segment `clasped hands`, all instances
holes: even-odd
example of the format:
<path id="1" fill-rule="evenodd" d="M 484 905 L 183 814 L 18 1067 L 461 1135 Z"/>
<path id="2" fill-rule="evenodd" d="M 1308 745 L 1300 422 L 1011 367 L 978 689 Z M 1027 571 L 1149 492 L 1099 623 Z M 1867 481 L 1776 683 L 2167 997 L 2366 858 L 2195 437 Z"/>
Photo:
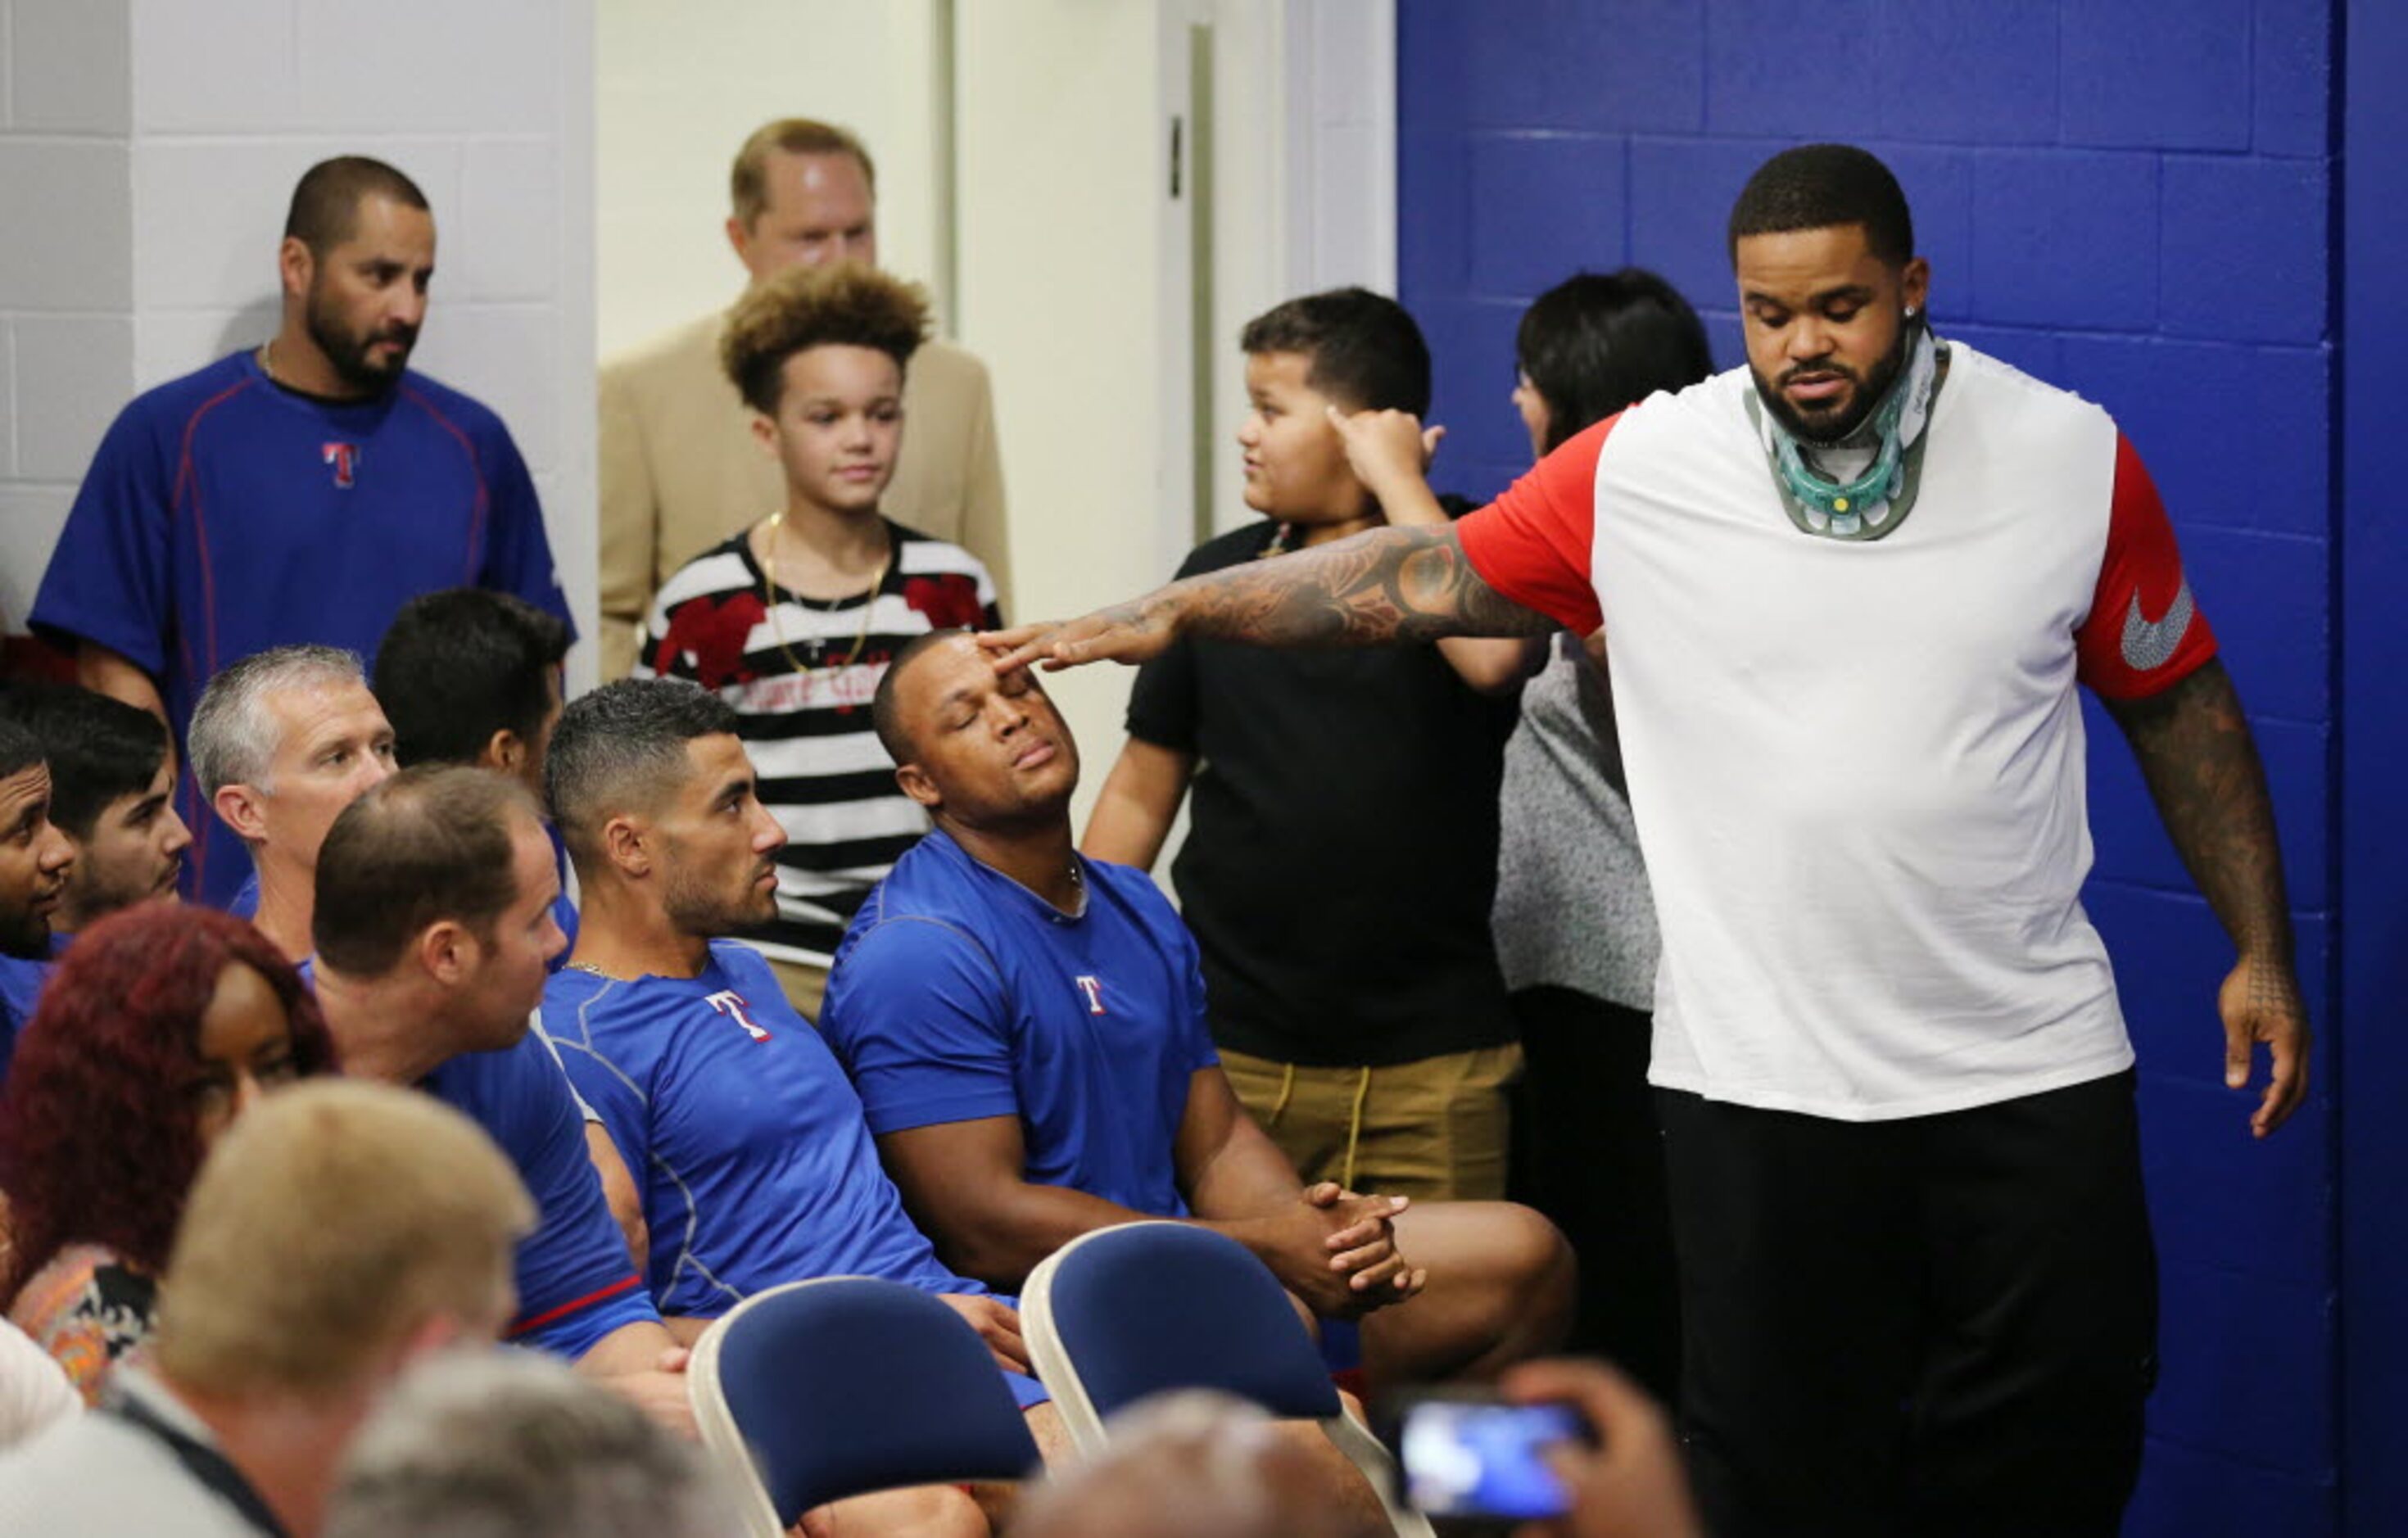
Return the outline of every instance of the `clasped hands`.
<path id="1" fill-rule="evenodd" d="M 1320 1317 L 1354 1318 L 1416 1296 L 1427 1282 L 1426 1269 L 1412 1267 L 1398 1249 L 1393 1219 L 1410 1206 L 1409 1198 L 1358 1195 L 1331 1181 L 1305 1187 L 1295 1209 L 1275 1216 L 1281 1238 L 1265 1255 L 1278 1279 Z"/>

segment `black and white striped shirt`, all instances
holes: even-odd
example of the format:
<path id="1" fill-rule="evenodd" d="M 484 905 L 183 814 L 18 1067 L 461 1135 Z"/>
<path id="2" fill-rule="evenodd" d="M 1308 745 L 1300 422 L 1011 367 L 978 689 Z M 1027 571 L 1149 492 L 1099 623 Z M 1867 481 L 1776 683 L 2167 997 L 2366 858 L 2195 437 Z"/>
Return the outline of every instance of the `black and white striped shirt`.
<path id="1" fill-rule="evenodd" d="M 743 533 L 689 561 L 662 586 L 638 638 L 636 675 L 686 678 L 717 694 L 740 714 L 739 729 L 759 781 L 759 796 L 789 835 L 779 860 L 778 920 L 746 938 L 769 956 L 825 966 L 862 898 L 929 827 L 925 814 L 895 784 L 893 765 L 872 732 L 869 704 L 892 655 L 913 637 L 951 626 L 995 627 L 1002 624 L 991 578 L 975 555 L 889 521 L 893 558 L 876 594 L 819 601 L 770 587 Z"/>

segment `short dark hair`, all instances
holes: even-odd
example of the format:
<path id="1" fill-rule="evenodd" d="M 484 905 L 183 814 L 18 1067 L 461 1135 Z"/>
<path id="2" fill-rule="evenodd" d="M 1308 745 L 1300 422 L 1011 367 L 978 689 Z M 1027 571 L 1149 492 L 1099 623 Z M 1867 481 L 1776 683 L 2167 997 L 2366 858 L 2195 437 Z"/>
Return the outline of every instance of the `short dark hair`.
<path id="1" fill-rule="evenodd" d="M 1863 225 L 1871 253 L 1890 266 L 1901 266 L 1915 255 L 1912 218 L 1905 196 L 1889 168 L 1870 152 L 1848 144 L 1813 144 L 1788 150 L 1773 156 L 1752 175 L 1734 204 L 1728 225 L 1729 252 L 1735 263 L 1738 240 L 1750 236 L 1854 224 Z"/>
<path id="2" fill-rule="evenodd" d="M 546 758 L 546 791 L 554 820 L 572 856 L 581 867 L 597 853 L 596 835 L 610 817 L 633 807 L 650 807 L 682 782 L 689 769 L 685 744 L 706 736 L 738 733 L 738 714 L 720 697 L 685 680 L 626 679 L 601 686 L 567 705 Z"/>
<path id="3" fill-rule="evenodd" d="M 322 962 L 340 973 L 362 978 L 382 977 L 399 962 L 409 942 L 437 920 L 454 920 L 486 939 L 504 912 L 520 898 L 511 850 L 513 812 L 539 824 L 539 810 L 523 785 L 496 772 L 452 765 L 423 765 L 373 785 L 336 817 L 321 847 L 316 870 L 311 940 Z"/>
<path id="4" fill-rule="evenodd" d="M 480 588 L 457 588 L 423 595 L 404 605 L 380 643 L 372 687 L 395 734 L 395 757 L 404 766 L 425 762 L 475 763 L 497 731 L 509 730 L 532 745 L 552 705 L 551 678 L 569 650 L 570 633 L 565 621 L 514 596 Z"/>
<path id="5" fill-rule="evenodd" d="M 0 714 L 0 779 L 9 778 L 45 762 L 45 755 L 38 739 L 28 728 Z"/>
<path id="6" fill-rule="evenodd" d="M 53 784 L 50 821 L 79 843 L 90 839 L 103 812 L 116 799 L 146 791 L 167 755 L 170 741 L 165 723 L 150 712 L 93 691 L 71 685 L 29 682 L 0 688 L 0 716 L 31 733 L 50 769 Z"/>
<path id="7" fill-rule="evenodd" d="M 920 656 L 945 640 L 969 634 L 966 627 L 947 627 L 913 637 L 893 654 L 876 687 L 871 706 L 871 726 L 881 744 L 898 767 L 910 760 L 917 746 L 908 727 L 901 722 L 896 698 L 900 677 Z"/>
<path id="8" fill-rule="evenodd" d="M 409 177 L 389 164 L 366 156 L 348 155 L 322 161 L 305 172 L 294 191 L 284 232 L 285 237 L 301 239 L 316 256 L 349 239 L 356 229 L 359 206 L 369 195 L 381 195 L 414 209 L 428 210 L 430 206 L 423 191 Z"/>
<path id="9" fill-rule="evenodd" d="M 1240 350 L 1250 356 L 1274 352 L 1297 353 L 1309 359 L 1307 383 L 1349 410 L 1397 410 L 1421 416 L 1427 414 L 1431 391 L 1431 359 L 1426 340 L 1411 315 L 1396 301 L 1360 287 L 1345 287 L 1288 300 L 1247 323 L 1240 337 Z"/>
<path id="10" fill-rule="evenodd" d="M 776 412 L 781 392 L 784 363 L 796 353 L 822 345 L 854 345 L 885 352 L 903 370 L 927 333 L 930 307 L 924 290 L 859 263 L 844 262 L 788 268 L 752 287 L 729 311 L 721 340 L 722 367 L 747 405 L 766 415 Z"/>
<path id="11" fill-rule="evenodd" d="M 1666 280 L 1643 268 L 1627 267 L 1612 274 L 1580 273 L 1541 294 L 1522 315 L 1516 337 L 1516 362 L 1549 410 L 1545 449 L 1551 450 L 1586 427 L 1659 391 L 1677 391 L 1712 374 L 1713 363 L 1705 329 L 1691 306 Z"/>

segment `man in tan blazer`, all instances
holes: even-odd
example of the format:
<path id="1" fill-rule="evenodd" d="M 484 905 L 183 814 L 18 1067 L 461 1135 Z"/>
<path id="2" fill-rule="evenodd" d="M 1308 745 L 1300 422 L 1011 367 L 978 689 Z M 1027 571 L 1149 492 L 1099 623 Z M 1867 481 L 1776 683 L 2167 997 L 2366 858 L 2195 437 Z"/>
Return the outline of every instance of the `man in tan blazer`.
<path id="1" fill-rule="evenodd" d="M 717 349 L 724 315 L 711 313 L 606 364 L 599 380 L 601 671 L 606 680 L 626 675 L 635 661 L 635 632 L 660 584 L 685 562 L 780 505 L 781 471 L 748 429 L 750 413 L 721 369 Z M 1005 505 L 987 371 L 977 357 L 933 339 L 912 354 L 903 395 L 906 426 L 894 479 L 881 501 L 891 518 L 972 552 L 1008 595 Z M 789 267 L 839 260 L 876 261 L 874 169 L 866 149 L 849 130 L 791 118 L 766 124 L 748 138 L 733 164 L 727 237 L 755 281 Z"/>

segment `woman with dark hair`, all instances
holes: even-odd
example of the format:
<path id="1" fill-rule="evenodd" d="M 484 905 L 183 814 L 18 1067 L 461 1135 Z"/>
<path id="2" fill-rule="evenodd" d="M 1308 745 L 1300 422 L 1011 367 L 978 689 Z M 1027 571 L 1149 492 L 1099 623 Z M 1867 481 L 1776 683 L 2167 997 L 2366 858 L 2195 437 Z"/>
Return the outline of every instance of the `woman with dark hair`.
<path id="1" fill-rule="evenodd" d="M 314 1000 L 279 951 L 247 922 L 209 909 L 150 903 L 116 913 L 82 933 L 59 965 L 18 1045 L 0 1102 L 0 1185 L 7 1191 L 10 1244 L 4 1284 L 10 1319 L 57 1358 L 88 1401 L 97 1402 L 110 1368 L 149 1333 L 156 1280 L 165 1262 L 187 1192 L 212 1141 L 262 1094 L 300 1078 L 335 1071 L 335 1052 Z"/>
<path id="2" fill-rule="evenodd" d="M 1704 328 L 1691 307 L 1670 284 L 1653 272 L 1630 266 L 1612 274 L 1579 273 L 1537 297 L 1520 319 L 1516 339 L 1517 384 L 1512 398 L 1530 433 L 1534 458 L 1541 457 L 1570 437 L 1658 391 L 1677 391 L 1712 374 L 1713 363 Z"/>
<path id="3" fill-rule="evenodd" d="M 1680 1327 L 1663 1162 L 1646 1081 L 1657 933 L 1621 767 L 1609 678 L 1578 636 L 1529 643 L 1548 655 L 1522 695 L 1522 718 L 1505 751 L 1494 937 L 1526 1055 L 1521 1114 L 1516 1116 L 1515 1194 L 1553 1218 L 1581 1255 L 1583 1296 L 1572 1347 L 1613 1356 L 1660 1397 L 1676 1390 Z M 1530 433 L 1534 459 L 1656 391 L 1676 391 L 1708 377 L 1713 366 L 1704 330 L 1689 304 L 1656 274 L 1631 267 L 1610 275 L 1580 274 L 1539 296 L 1519 323 L 1514 403 Z"/>

